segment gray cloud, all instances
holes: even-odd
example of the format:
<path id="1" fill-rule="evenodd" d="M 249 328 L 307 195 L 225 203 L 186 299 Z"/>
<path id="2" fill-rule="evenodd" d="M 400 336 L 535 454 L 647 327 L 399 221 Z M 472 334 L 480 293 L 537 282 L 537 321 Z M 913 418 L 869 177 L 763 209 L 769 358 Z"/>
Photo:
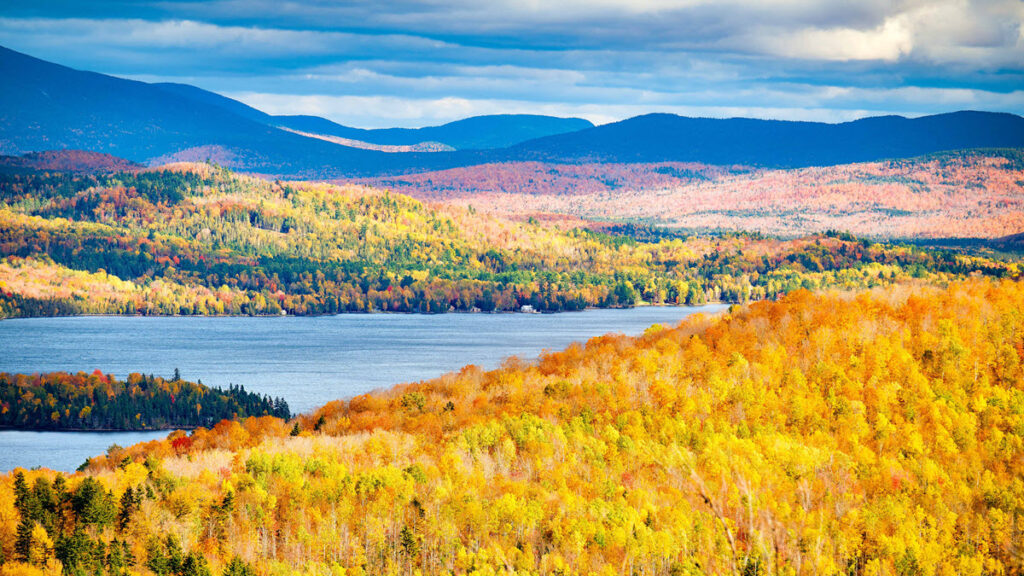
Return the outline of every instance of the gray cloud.
<path id="1" fill-rule="evenodd" d="M 331 2 L 326 0 L 239 0 L 139 2 L 100 0 L 93 2 L 8 0 L 0 10 L 0 44 L 60 63 L 139 79 L 183 81 L 237 96 L 278 113 L 321 113 L 344 123 L 369 126 L 436 123 L 475 113 L 535 111 L 607 120 L 650 111 L 670 111 L 704 116 L 747 115 L 836 121 L 876 113 L 921 114 L 973 107 L 1024 113 L 1024 2 L 1013 0 L 865 0 L 860 2 L 805 0 L 568 0 L 556 3 L 528 0 L 470 1 Z"/>

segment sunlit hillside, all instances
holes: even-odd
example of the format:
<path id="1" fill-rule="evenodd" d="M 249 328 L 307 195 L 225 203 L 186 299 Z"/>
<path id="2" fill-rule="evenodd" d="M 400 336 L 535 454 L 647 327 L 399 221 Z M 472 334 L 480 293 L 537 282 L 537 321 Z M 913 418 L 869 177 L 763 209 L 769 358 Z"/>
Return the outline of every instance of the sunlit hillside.
<path id="1" fill-rule="evenodd" d="M 654 327 L 641 337 L 604 336 L 528 364 L 513 360 L 492 373 L 471 367 L 439 379 L 333 403 L 292 423 L 265 416 L 112 452 L 70 479 L 45 471 L 18 472 L 0 479 L 0 531 L 6 574 L 37 573 L 22 562 L 55 574 L 61 566 L 70 573 L 254 574 L 1015 574 L 1024 569 L 1019 542 L 1024 491 L 1024 285 L 1010 281 L 971 280 L 943 288 L 901 286 L 856 294 L 795 292 L 776 302 L 759 302 L 718 317 L 693 319 L 677 327 Z"/>
<path id="2" fill-rule="evenodd" d="M 798 288 L 875 286 L 912 277 L 940 280 L 976 271 L 997 276 L 1016 276 L 1017 265 L 976 256 L 877 244 L 836 233 L 786 241 L 743 235 L 689 237 L 626 226 L 610 234 L 503 218 L 467 208 L 425 204 L 409 197 L 373 188 L 301 182 L 274 182 L 235 174 L 211 164 L 179 164 L 153 170 L 94 175 L 53 172 L 14 173 L 0 177 L 0 317 L 88 313 L 143 314 L 307 314 L 361 311 L 506 311 L 528 306 L 540 311 L 666 303 L 739 302 L 770 297 Z"/>
<path id="3" fill-rule="evenodd" d="M 519 162 L 460 168 L 419 174 L 362 180 L 417 197 L 479 207 L 506 215 L 552 213 L 619 222 L 646 222 L 689 230 L 741 230 L 791 236 L 836 229 L 876 238 L 1001 237 L 1024 231 L 1024 157 L 1019 149 L 942 153 L 920 158 L 784 170 L 772 170 L 738 166 L 711 166 L 693 163 L 601 164 L 554 164 Z"/>

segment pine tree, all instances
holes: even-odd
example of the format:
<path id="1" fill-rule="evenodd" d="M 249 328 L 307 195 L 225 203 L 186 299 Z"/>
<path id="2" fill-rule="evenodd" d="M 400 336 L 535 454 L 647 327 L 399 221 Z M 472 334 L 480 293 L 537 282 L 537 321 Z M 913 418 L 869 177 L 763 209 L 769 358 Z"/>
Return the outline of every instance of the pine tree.
<path id="1" fill-rule="evenodd" d="M 15 506 L 24 519 L 29 514 L 29 503 L 31 496 L 23 472 L 18 471 L 15 477 L 14 489 L 15 499 Z"/>
<path id="2" fill-rule="evenodd" d="M 414 559 L 418 554 L 419 550 L 419 546 L 415 536 L 408 526 L 404 526 L 400 534 L 400 541 L 404 552 L 410 560 Z"/>
<path id="3" fill-rule="evenodd" d="M 108 571 L 111 576 L 120 576 L 126 573 L 127 566 L 127 562 L 124 555 L 124 550 L 121 542 L 115 539 L 110 542 L 105 561 Z"/>
<path id="4" fill-rule="evenodd" d="M 128 526 L 131 520 L 133 514 L 137 509 L 139 504 L 140 496 L 132 487 L 128 487 L 125 491 L 121 498 L 118 516 L 118 527 L 120 531 L 124 531 Z"/>
<path id="5" fill-rule="evenodd" d="M 78 527 L 71 536 L 62 536 L 58 538 L 55 547 L 55 556 L 62 564 L 68 573 L 88 572 L 90 568 L 97 568 L 101 562 L 97 562 L 95 547 L 102 547 L 102 544 L 95 543 Z"/>
<path id="6" fill-rule="evenodd" d="M 16 534 L 15 551 L 16 558 L 27 563 L 31 563 L 32 533 L 35 523 L 27 517 L 23 516 L 17 528 Z"/>
<path id="7" fill-rule="evenodd" d="M 212 576 L 209 568 L 204 557 L 200 553 L 193 552 L 188 554 L 181 566 L 180 576 Z"/>
<path id="8" fill-rule="evenodd" d="M 113 522 L 117 515 L 112 495 L 97 481 L 88 476 L 79 486 L 72 498 L 72 507 L 80 522 L 87 525 L 92 524 L 100 526 L 105 526 Z"/>
<path id="9" fill-rule="evenodd" d="M 227 565 L 223 571 L 222 576 L 256 576 L 255 570 L 247 563 L 235 556 Z"/>

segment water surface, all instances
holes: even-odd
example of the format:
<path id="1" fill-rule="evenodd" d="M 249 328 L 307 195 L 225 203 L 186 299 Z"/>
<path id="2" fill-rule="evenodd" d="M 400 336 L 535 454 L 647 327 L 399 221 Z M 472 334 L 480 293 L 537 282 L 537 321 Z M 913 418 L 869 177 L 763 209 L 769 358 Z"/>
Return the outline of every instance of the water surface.
<path id="1" fill-rule="evenodd" d="M 532 359 L 544 350 L 559 350 L 574 342 L 611 332 L 638 334 L 653 324 L 675 324 L 694 312 L 715 313 L 723 306 L 696 307 L 650 307 L 551 314 L 355 314 L 313 317 L 142 317 L 107 316 L 19 319 L 0 321 L 0 372 L 90 371 L 98 369 L 124 379 L 131 371 L 170 377 L 177 367 L 183 378 L 217 386 L 239 384 L 254 392 L 286 398 L 293 412 L 306 412 L 329 401 L 404 382 L 429 379 L 471 363 L 492 369 L 510 354 Z M 33 433 L 0 431 L 0 471 L 39 465 L 71 471 L 89 455 L 103 453 L 109 444 L 127 445 L 141 440 L 129 433 Z"/>
<path id="2" fill-rule="evenodd" d="M 0 473 L 9 471 L 17 467 L 31 468 L 40 467 L 68 472 L 72 472 L 92 456 L 104 454 L 111 445 L 128 446 L 137 443 L 165 437 L 168 431 L 116 432 L 70 432 L 3 430 L 0 434 Z"/>

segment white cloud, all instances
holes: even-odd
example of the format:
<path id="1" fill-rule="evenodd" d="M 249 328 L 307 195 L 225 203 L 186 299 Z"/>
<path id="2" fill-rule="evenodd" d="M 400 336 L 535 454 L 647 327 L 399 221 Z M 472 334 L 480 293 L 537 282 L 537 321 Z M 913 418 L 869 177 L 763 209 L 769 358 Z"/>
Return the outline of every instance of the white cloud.
<path id="1" fill-rule="evenodd" d="M 240 95 L 249 103 L 272 112 L 321 114 L 356 127 L 439 124 L 466 115 L 505 112 L 532 112 L 582 116 L 601 122 L 654 111 L 710 116 L 754 115 L 764 117 L 837 121 L 878 113 L 923 114 L 970 107 L 1024 113 L 1024 2 L 1017 0 L 609 0 L 495 0 L 395 0 L 391 2 L 337 2 L 326 0 L 225 0 L 199 3 L 162 0 L 146 18 L 0 17 L 0 44 L 67 65 L 150 81 L 182 81 L 220 92 Z M 135 14 L 126 3 L 119 12 Z"/>
<path id="2" fill-rule="evenodd" d="M 912 116 L 963 108 L 1006 110 L 1024 99 L 1024 91 L 1000 94 L 969 90 L 906 88 L 894 90 L 831 89 L 824 88 L 818 91 L 819 99 L 804 98 L 793 106 L 786 106 L 780 94 L 772 98 L 776 105 L 713 104 L 693 105 L 682 103 L 648 104 L 587 104 L 494 99 L 438 98 L 434 99 L 393 96 L 345 96 L 256 93 L 233 93 L 229 96 L 272 114 L 306 114 L 323 116 L 344 125 L 365 128 L 430 126 L 472 116 L 488 114 L 529 113 L 568 117 L 583 117 L 598 125 L 652 112 L 661 112 L 700 117 L 751 117 L 805 121 L 840 122 L 881 114 L 899 114 Z M 857 107 L 857 103 L 869 105 L 865 108 Z M 715 99 L 707 94 L 709 103 Z"/>
<path id="3" fill-rule="evenodd" d="M 787 33 L 765 33 L 750 40 L 750 44 L 760 48 L 769 54 L 791 58 L 840 61 L 859 60 L 873 60 L 894 61 L 911 52 L 913 45 L 913 34 L 901 18 L 887 19 L 881 26 L 871 30 L 860 30 L 848 28 L 816 29 L 805 29 Z"/>
<path id="4" fill-rule="evenodd" d="M 191 20 L 94 19 L 8 18 L 0 17 L 0 39 L 8 42 L 39 47 L 49 44 L 69 46 L 97 46 L 103 48 L 143 49 L 148 51 L 177 50 L 187 53 L 204 53 L 209 56 L 218 57 L 242 55 L 252 57 L 272 55 L 296 57 L 315 55 L 343 55 L 347 52 L 369 53 L 370 49 L 434 50 L 445 47 L 445 43 L 425 38 L 396 34 L 373 35 L 321 30 L 297 30 L 251 26 L 226 26 Z"/>

